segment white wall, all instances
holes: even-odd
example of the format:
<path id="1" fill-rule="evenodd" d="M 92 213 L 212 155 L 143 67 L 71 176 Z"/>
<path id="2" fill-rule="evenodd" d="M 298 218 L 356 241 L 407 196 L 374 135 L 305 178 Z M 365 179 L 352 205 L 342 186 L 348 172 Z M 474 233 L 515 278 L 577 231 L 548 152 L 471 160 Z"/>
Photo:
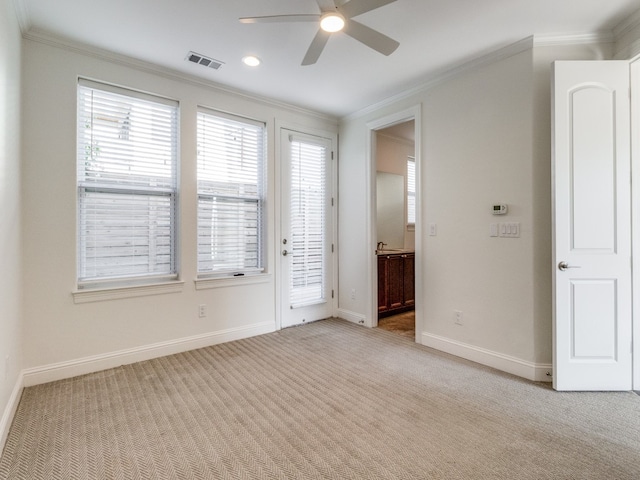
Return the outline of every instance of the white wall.
<path id="1" fill-rule="evenodd" d="M 117 352 L 128 351 L 188 338 L 204 343 L 276 329 L 275 243 L 275 123 L 333 132 L 337 132 L 337 120 L 206 87 L 200 84 L 130 66 L 119 61 L 110 61 L 95 55 L 87 55 L 32 40 L 25 40 L 24 45 L 24 131 L 24 318 L 26 383 L 28 377 L 57 364 L 64 377 L 64 366 L 98 355 L 97 366 L 109 366 L 102 360 Z M 76 86 L 80 76 L 177 99 L 180 103 L 181 127 L 180 163 L 181 167 L 180 214 L 180 275 L 185 284 L 180 292 L 75 305 L 72 293 L 76 286 L 76 193 L 75 188 Z M 201 290 L 196 290 L 196 247 L 195 117 L 197 104 L 268 122 L 268 270 L 271 276 L 266 283 Z M 199 304 L 207 304 L 207 318 L 198 318 Z"/>
<path id="2" fill-rule="evenodd" d="M 0 0 L 0 255 L 2 267 L 0 278 L 0 452 L 8 432 L 9 423 L 19 392 L 20 372 L 22 364 L 21 310 L 20 306 L 21 292 L 21 239 L 20 235 L 21 225 L 20 188 L 21 183 L 20 162 L 20 140 L 21 132 L 20 93 L 21 77 L 20 72 L 21 38 L 16 15 L 11 0 Z"/>
<path id="3" fill-rule="evenodd" d="M 531 378 L 543 377 L 551 362 L 550 111 L 550 63 L 553 58 L 597 58 L 603 51 L 589 47 L 533 47 L 533 41 L 530 48 L 522 48 L 510 55 L 497 56 L 494 62 L 465 71 L 420 92 L 374 111 L 351 115 L 342 122 L 340 138 L 340 307 L 363 317 L 371 314 L 370 301 L 363 295 L 353 301 L 348 295 L 351 290 L 366 291 L 368 266 L 367 223 L 367 124 L 420 103 L 422 111 L 421 191 L 422 224 L 437 223 L 437 236 L 428 236 L 428 228 L 423 228 L 423 255 L 418 259 L 423 278 L 423 289 L 416 294 L 425 314 L 416 320 L 424 343 Z M 489 224 L 505 222 L 520 222 L 520 238 L 494 238 L 489 236 Z M 509 204 L 509 215 L 497 217 L 490 214 L 493 203 Z M 463 326 L 454 325 L 454 310 L 463 311 Z"/>

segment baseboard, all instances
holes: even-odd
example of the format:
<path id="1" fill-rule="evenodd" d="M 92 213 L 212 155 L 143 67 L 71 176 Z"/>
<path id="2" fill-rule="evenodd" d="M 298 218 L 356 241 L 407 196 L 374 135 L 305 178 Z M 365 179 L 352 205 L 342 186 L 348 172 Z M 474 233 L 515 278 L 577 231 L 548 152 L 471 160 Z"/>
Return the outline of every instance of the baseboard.
<path id="1" fill-rule="evenodd" d="M 15 385 L 5 409 L 0 420 L 0 454 L 2 453 L 8 436 L 11 425 L 19 404 L 24 385 L 23 375 L 22 371 L 18 376 Z"/>
<path id="2" fill-rule="evenodd" d="M 360 324 L 365 324 L 366 316 L 347 310 L 343 309 L 337 309 L 337 316 L 342 319 L 355 323 Z"/>
<path id="3" fill-rule="evenodd" d="M 533 381 L 548 382 L 552 382 L 552 365 L 548 364 L 536 364 L 503 354 L 467 344 L 429 333 L 423 332 L 421 344 L 487 366 Z"/>
<path id="4" fill-rule="evenodd" d="M 189 337 L 93 356 L 23 370 L 24 386 L 27 387 L 82 375 L 137 362 L 174 354 L 218 344 L 272 332 L 276 331 L 274 322 L 263 322 L 247 326 L 230 329 Z"/>

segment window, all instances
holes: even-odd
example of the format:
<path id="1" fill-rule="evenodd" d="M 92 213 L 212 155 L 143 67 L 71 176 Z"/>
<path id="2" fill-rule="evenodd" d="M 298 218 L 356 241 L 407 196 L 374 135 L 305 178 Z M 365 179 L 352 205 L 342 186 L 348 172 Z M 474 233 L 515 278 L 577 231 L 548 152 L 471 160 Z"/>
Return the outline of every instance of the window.
<path id="1" fill-rule="evenodd" d="M 407 193 L 407 225 L 415 225 L 416 213 L 416 190 L 415 183 L 416 179 L 415 174 L 415 160 L 413 157 L 409 157 L 407 161 L 407 185 L 406 189 Z"/>
<path id="2" fill-rule="evenodd" d="M 325 302 L 326 258 L 326 206 L 327 202 L 326 179 L 327 159 L 328 149 L 325 143 L 320 144 L 308 139 L 298 138 L 290 136 L 290 233 L 290 248 L 292 258 L 290 266 L 290 302 L 292 307 L 306 306 Z"/>
<path id="3" fill-rule="evenodd" d="M 114 87 L 81 80 L 78 87 L 77 180 L 79 209 L 78 220 L 78 288 L 119 282 L 145 283 L 150 280 L 173 279 L 177 277 L 176 258 L 177 144 L 177 126 L 178 106 L 176 102 Z"/>
<path id="4" fill-rule="evenodd" d="M 265 124 L 202 109 L 198 112 L 197 125 L 198 242 L 197 248 L 198 262 L 198 273 L 200 277 L 257 273 L 264 270 L 264 210 Z"/>

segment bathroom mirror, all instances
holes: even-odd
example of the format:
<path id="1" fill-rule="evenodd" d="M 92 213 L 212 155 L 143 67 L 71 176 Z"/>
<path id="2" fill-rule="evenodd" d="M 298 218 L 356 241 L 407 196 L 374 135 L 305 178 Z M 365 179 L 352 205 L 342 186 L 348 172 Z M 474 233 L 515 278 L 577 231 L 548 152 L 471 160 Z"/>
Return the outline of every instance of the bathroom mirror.
<path id="1" fill-rule="evenodd" d="M 400 249 L 404 248 L 405 212 L 405 187 L 404 176 L 400 175 L 383 172 L 377 172 L 377 242 L 385 242 L 385 249 Z"/>

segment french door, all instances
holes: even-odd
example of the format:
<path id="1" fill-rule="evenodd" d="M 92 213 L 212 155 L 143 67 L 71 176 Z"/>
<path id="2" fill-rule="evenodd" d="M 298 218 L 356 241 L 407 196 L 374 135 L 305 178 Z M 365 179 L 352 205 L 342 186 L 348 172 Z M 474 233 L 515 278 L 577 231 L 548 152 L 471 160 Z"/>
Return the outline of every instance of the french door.
<path id="1" fill-rule="evenodd" d="M 554 298 L 553 385 L 556 390 L 630 390 L 632 386 L 632 363 L 631 180 L 629 78 L 629 63 L 625 61 L 589 61 L 585 62 L 555 62 L 554 67 L 553 117 L 554 151 L 553 175 L 554 179 Z"/>
<path id="2" fill-rule="evenodd" d="M 281 327 L 287 327 L 330 317 L 333 312 L 333 243 L 332 170 L 331 166 L 332 140 L 282 129 L 281 134 L 281 152 L 282 158 L 281 181 L 281 226 L 279 251 L 281 264 L 280 290 L 281 294 Z"/>

